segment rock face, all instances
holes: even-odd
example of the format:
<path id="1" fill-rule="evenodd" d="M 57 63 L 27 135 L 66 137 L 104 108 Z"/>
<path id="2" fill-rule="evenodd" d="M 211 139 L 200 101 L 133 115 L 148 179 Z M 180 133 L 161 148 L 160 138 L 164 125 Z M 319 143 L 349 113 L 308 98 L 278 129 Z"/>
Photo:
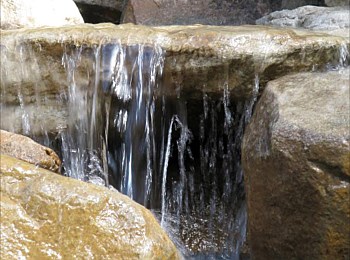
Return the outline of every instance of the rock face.
<path id="1" fill-rule="evenodd" d="M 22 135 L 14 134 L 0 129 L 0 149 L 1 153 L 14 157 L 38 166 L 55 172 L 59 172 L 61 166 L 61 162 L 59 158 L 55 152 L 51 149 L 43 146 L 35 142 L 31 139 Z"/>
<path id="2" fill-rule="evenodd" d="M 253 24 L 256 19 L 273 11 L 288 8 L 293 8 L 307 4 L 322 4 L 323 0 L 277 1 L 260 0 L 256 1 L 251 0 L 243 1 L 217 0 L 204 0 L 200 1 L 194 0 L 179 0 L 175 1 L 163 0 L 145 0 L 141 1 L 135 0 L 128 0 L 125 6 L 121 23 L 126 23 L 131 22 L 136 24 L 151 25 L 184 25 L 195 24 L 218 25 L 232 25 Z"/>
<path id="3" fill-rule="evenodd" d="M 303 6 L 308 5 L 320 6 L 324 6 L 324 0 L 316 0 L 312 1 L 308 0 L 292 0 L 294 1 L 286 0 L 282 0 L 281 2 L 281 6 L 279 9 L 279 10 L 288 9 L 292 9 Z"/>
<path id="4" fill-rule="evenodd" d="M 205 0 L 200 2 L 193 0 L 182 0 L 178 1 L 156 0 L 158 1 L 148 0 L 141 1 L 135 0 L 129 0 L 126 5 L 123 14 L 122 23 L 126 23 L 131 22 L 136 24 L 151 25 L 175 25 L 197 24 L 220 25 L 230 25 L 253 24 L 256 19 L 270 12 L 271 10 L 268 1 L 263 0 L 255 1 L 249 0 L 238 3 L 234 1 L 224 0 Z"/>
<path id="5" fill-rule="evenodd" d="M 94 23 L 111 22 L 117 24 L 119 24 L 122 12 L 124 5 L 125 0 L 106 0 L 108 1 L 100 0 L 74 0 L 78 7 L 86 23 Z"/>
<path id="6" fill-rule="evenodd" d="M 331 35 L 292 29 L 278 29 L 259 26 L 226 27 L 204 26 L 176 26 L 152 28 L 143 26 L 100 24 L 98 25 L 83 25 L 52 29 L 9 31 L 1 31 L 1 60 L 7 66 L 1 66 L 2 79 L 1 86 L 3 106 L 1 123 L 3 129 L 19 132 L 26 130 L 22 119 L 28 117 L 36 128 L 30 129 L 31 133 L 40 132 L 42 124 L 47 125 L 54 131 L 65 127 L 66 111 L 65 97 L 68 89 L 68 75 L 62 63 L 62 57 L 71 46 L 83 46 L 88 50 L 81 57 L 83 64 L 76 73 L 76 83 L 86 88 L 88 84 L 87 76 L 92 70 L 94 56 L 90 53 L 97 53 L 97 46 L 148 46 L 152 48 L 158 47 L 164 51 L 164 65 L 163 76 L 165 84 L 169 84 L 169 95 L 175 95 L 180 87 L 183 93 L 190 93 L 193 97 L 202 95 L 203 90 L 209 93 L 222 93 L 222 86 L 227 85 L 230 93 L 234 99 L 243 100 L 251 98 L 257 76 L 262 87 L 266 82 L 291 72 L 315 70 L 330 66 L 348 62 L 347 49 L 349 45 L 349 39 Z M 16 111 L 17 117 L 8 118 L 6 111 Z M 35 98 L 45 96 L 44 100 Z M 24 110 L 29 112 L 23 116 Z M 31 118 L 31 110 L 35 112 Z"/>
<path id="7" fill-rule="evenodd" d="M 26 27 L 25 28 L 47 26 L 58 26 L 79 24 L 84 22 L 82 16 L 81 16 L 77 7 L 72 0 L 53 0 L 49 1 L 43 0 L 35 0 L 31 1 L 23 0 L 0 0 L 1 8 L 1 29 L 16 29 Z"/>
<path id="8" fill-rule="evenodd" d="M 98 257 L 104 259 L 178 259 L 179 256 L 175 247 L 149 211 L 118 192 L 58 175 L 5 155 L 1 155 L 1 249 L 1 259 L 11 259 L 19 257 L 30 259 L 68 259 L 72 258 L 81 259 L 94 259 Z"/>
<path id="9" fill-rule="evenodd" d="M 317 30 L 330 30 L 345 29 L 349 30 L 350 24 L 350 9 L 347 7 L 332 7 L 334 8 L 326 7 L 304 6 L 293 10 L 289 10 L 277 11 L 272 13 L 257 20 L 255 24 L 266 25 L 270 25 L 286 27 L 300 27 L 308 29 Z"/>
<path id="10" fill-rule="evenodd" d="M 328 6 L 349 6 L 350 3 L 349 0 L 325 0 L 325 4 Z"/>
<path id="11" fill-rule="evenodd" d="M 324 73 L 310 73 L 294 74 L 269 82 L 257 106 L 251 122 L 245 132 L 242 155 L 248 204 L 248 241 L 255 259 L 349 259 L 350 229 L 350 193 L 350 162 L 349 143 L 350 139 L 349 126 L 349 68 L 341 70 Z"/>

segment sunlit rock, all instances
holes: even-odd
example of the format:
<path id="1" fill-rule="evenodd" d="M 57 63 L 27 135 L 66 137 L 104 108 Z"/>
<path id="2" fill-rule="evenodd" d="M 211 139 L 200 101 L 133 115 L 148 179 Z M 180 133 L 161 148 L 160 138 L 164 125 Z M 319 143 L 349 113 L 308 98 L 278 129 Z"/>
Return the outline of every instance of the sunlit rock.
<path id="1" fill-rule="evenodd" d="M 1 153 L 11 156 L 38 166 L 55 172 L 59 171 L 61 165 L 61 161 L 55 152 L 51 149 L 43 146 L 35 142 L 31 139 L 22 135 L 14 134 L 0 129 L 0 149 Z"/>
<path id="2" fill-rule="evenodd" d="M 270 25 L 282 27 L 289 27 L 311 29 L 309 30 L 327 31 L 330 33 L 340 35 L 345 37 L 349 37 L 350 17 L 350 11 L 349 6 L 339 7 L 327 7 L 307 6 L 303 6 L 292 10 L 287 10 L 277 11 L 272 13 L 257 20 L 255 24 L 266 25 Z"/>
<path id="3" fill-rule="evenodd" d="M 1 259 L 15 259 L 19 257 L 27 259 L 73 259 L 178 259 L 179 256 L 175 247 L 149 211 L 118 192 L 102 187 L 61 176 L 27 163 L 5 155 L 1 155 L 1 242 L 1 248 L 0 253 Z"/>
<path id="4" fill-rule="evenodd" d="M 164 54 L 163 82 L 170 85 L 166 94 L 176 96 L 179 92 L 201 98 L 204 90 L 208 93 L 222 93 L 222 86 L 226 85 L 230 96 L 237 100 L 246 100 L 252 96 L 256 78 L 258 78 L 262 89 L 266 82 L 291 72 L 316 70 L 348 63 L 349 39 L 343 37 L 292 29 L 280 29 L 257 26 L 227 27 L 203 26 L 199 25 L 182 27 L 183 26 L 157 27 L 153 28 L 128 24 L 116 26 L 111 24 L 100 24 L 98 25 L 81 25 L 61 28 L 33 29 L 1 32 L 1 61 L 7 66 L 1 66 L 1 83 L 2 101 L 7 110 L 13 106 L 23 110 L 27 107 L 39 107 L 38 111 L 47 104 L 58 112 L 49 114 L 60 119 L 57 124 L 50 124 L 50 128 L 55 131 L 59 128 L 64 128 L 64 109 L 67 99 L 69 68 L 62 62 L 67 50 L 76 46 L 76 52 L 81 46 L 86 50 L 80 57 L 80 65 L 75 72 L 75 83 L 83 89 L 89 86 L 90 75 L 95 74 L 94 60 L 101 60 L 101 46 L 145 46 L 162 48 Z M 103 82 L 111 82 L 111 72 L 104 68 L 97 72 Z M 15 132 L 20 131 L 13 126 L 10 130 Z M 36 119 L 44 118 L 38 112 Z M 13 121 L 19 122 L 23 119 Z"/>
<path id="5" fill-rule="evenodd" d="M 248 210 L 248 242 L 255 259 L 349 259 L 350 209 L 350 192 L 349 113 L 350 104 L 349 93 L 349 84 L 350 68 L 324 73 L 304 73 L 291 75 L 269 82 L 257 106 L 251 122 L 246 129 L 243 144 L 242 158 L 244 168 Z"/>
<path id="6" fill-rule="evenodd" d="M 83 19 L 78 9 L 73 0 L 49 0 L 51 1 L 43 0 L 0 0 L 1 8 L 1 25 L 1 29 L 12 29 L 48 26 L 60 26 L 84 23 Z"/>

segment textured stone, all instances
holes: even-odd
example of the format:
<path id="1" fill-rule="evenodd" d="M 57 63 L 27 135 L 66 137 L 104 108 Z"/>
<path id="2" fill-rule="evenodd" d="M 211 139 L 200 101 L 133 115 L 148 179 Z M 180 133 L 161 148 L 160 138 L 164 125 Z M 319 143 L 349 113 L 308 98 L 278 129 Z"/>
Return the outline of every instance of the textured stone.
<path id="1" fill-rule="evenodd" d="M 79 24 L 84 22 L 82 16 L 81 16 L 77 7 L 72 0 L 53 0 L 49 1 L 43 0 L 0 0 L 1 8 L 1 29 L 15 29 L 24 27 L 28 28 L 32 27 L 51 26 L 58 26 Z"/>
<path id="2" fill-rule="evenodd" d="M 287 9 L 292 9 L 303 6 L 307 5 L 322 6 L 324 5 L 324 0 L 292 0 L 294 1 L 286 0 L 282 0 L 281 2 L 281 6 L 280 10 Z"/>
<path id="3" fill-rule="evenodd" d="M 59 172 L 61 164 L 60 160 L 56 153 L 51 149 L 43 146 L 35 142 L 31 139 L 25 136 L 20 135 L 11 133 L 0 129 L 0 149 L 1 153 L 6 154 L 38 166 L 55 172 Z"/>
<path id="4" fill-rule="evenodd" d="M 349 259 L 350 209 L 350 190 L 349 113 L 350 109 L 349 88 L 350 67 L 337 71 L 332 71 L 325 73 L 304 73 L 291 75 L 269 82 L 258 104 L 251 121 L 246 130 L 243 142 L 242 156 L 248 204 L 248 240 L 254 259 Z"/>
<path id="5" fill-rule="evenodd" d="M 325 4 L 328 6 L 349 6 L 350 4 L 349 0 L 325 0 Z"/>
<path id="6" fill-rule="evenodd" d="M 116 26 L 111 24 L 85 25 L 52 29 L 5 31 L 1 31 L 1 61 L 7 66 L 1 66 L 2 79 L 1 81 L 2 101 L 7 109 L 25 110 L 28 106 L 34 111 L 36 107 L 38 112 L 35 119 L 38 126 L 60 119 L 57 124 L 50 124 L 48 130 L 56 131 L 65 126 L 64 121 L 65 112 L 60 112 L 60 107 L 65 107 L 68 85 L 68 76 L 62 63 L 62 57 L 70 46 L 83 46 L 88 50 L 81 54 L 81 65 L 75 75 L 75 83 L 85 89 L 89 86 L 88 76 L 93 70 L 93 53 L 97 53 L 97 46 L 112 45 L 160 47 L 165 53 L 163 76 L 164 84 L 169 84 L 167 95 L 177 95 L 179 87 L 184 94 L 201 97 L 203 91 L 221 95 L 223 87 L 226 83 L 232 97 L 241 101 L 251 98 L 256 77 L 258 75 L 262 89 L 266 82 L 291 72 L 317 70 L 325 67 L 348 62 L 348 53 L 349 39 L 342 37 L 302 30 L 269 28 L 260 26 L 222 27 L 197 25 L 193 26 L 147 27 L 128 24 Z M 58 112 L 40 113 L 41 109 L 46 104 Z M 2 124 L 2 128 L 16 132 L 25 129 Z M 46 114 L 50 114 L 54 118 L 45 120 Z M 23 117 L 13 120 L 20 124 Z M 101 79 L 109 82 L 111 78 L 103 78 L 105 72 Z"/>
<path id="7" fill-rule="evenodd" d="M 73 259 L 120 259 L 180 259 L 175 247 L 149 211 L 118 192 L 55 174 L 22 161 L 17 160 L 6 155 L 1 155 L 0 175 L 1 181 L 1 242 L 0 259 L 17 259 L 18 257 L 26 259 Z"/>
<path id="8" fill-rule="evenodd" d="M 326 31 L 335 35 L 340 35 L 345 37 L 349 37 L 350 19 L 350 9 L 347 7 L 324 7 L 308 6 L 304 6 L 293 10 L 287 10 L 277 11 L 272 13 L 257 20 L 255 24 L 266 25 L 270 25 L 284 27 L 304 28 L 314 30 L 322 31 Z"/>
<path id="9" fill-rule="evenodd" d="M 128 0 L 125 6 L 121 23 L 126 23 L 131 22 L 136 24 L 151 25 L 175 25 L 203 24 L 210 25 L 232 25 L 253 24 L 256 19 L 273 11 L 291 7 L 292 8 L 307 4 L 322 4 L 324 0 L 312 0 L 284 1 L 279 0 L 275 1 L 263 0 L 254 1 L 254 0 L 239 1 L 225 0 L 178 0 L 174 1 L 170 0 Z"/>
<path id="10" fill-rule="evenodd" d="M 126 23 L 131 22 L 136 24 L 151 25 L 181 25 L 196 24 L 219 25 L 230 25 L 253 24 L 256 19 L 272 11 L 269 2 L 265 0 L 253 1 L 254 0 L 241 1 L 241 2 L 225 0 L 203 0 L 199 2 L 195 0 L 182 0 L 178 1 L 158 0 L 145 0 L 141 1 L 135 0 L 128 0 L 123 13 L 122 23 Z"/>

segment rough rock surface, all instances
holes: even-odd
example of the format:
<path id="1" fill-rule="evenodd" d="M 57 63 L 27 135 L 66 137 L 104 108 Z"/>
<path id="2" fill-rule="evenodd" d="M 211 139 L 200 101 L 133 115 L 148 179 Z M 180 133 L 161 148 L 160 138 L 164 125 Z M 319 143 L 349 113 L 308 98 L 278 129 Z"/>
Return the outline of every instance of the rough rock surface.
<path id="1" fill-rule="evenodd" d="M 292 0 L 294 1 L 286 0 L 282 0 L 281 2 L 281 6 L 279 9 L 279 10 L 288 9 L 292 9 L 303 6 L 308 5 L 320 6 L 324 6 L 324 0 Z M 277 1 L 272 1 L 272 3 L 275 2 L 279 2 Z M 275 9 L 274 11 L 276 11 Z"/>
<path id="2" fill-rule="evenodd" d="M 178 259 L 179 257 L 175 247 L 149 211 L 118 192 L 58 175 L 5 155 L 1 155 L 1 238 L 0 259 L 15 259 L 19 258 L 30 259 L 96 259 L 97 255 L 101 259 Z"/>
<path id="3" fill-rule="evenodd" d="M 325 0 L 325 4 L 328 6 L 349 6 L 350 4 L 349 0 Z"/>
<path id="4" fill-rule="evenodd" d="M 123 13 L 122 23 L 127 23 L 131 22 L 136 24 L 151 25 L 177 25 L 196 24 L 219 25 L 230 25 L 253 24 L 256 19 L 272 11 L 267 0 L 252 1 L 252 0 L 238 2 L 226 0 L 204 0 L 199 2 L 194 0 L 169 1 L 165 0 L 145 0 L 141 1 L 135 0 L 128 0 Z"/>
<path id="5" fill-rule="evenodd" d="M 7 110 L 17 108 L 18 112 L 24 107 L 34 111 L 41 111 L 43 107 L 49 106 L 52 111 L 42 116 L 38 112 L 33 120 L 37 120 L 35 125 L 40 126 L 39 118 L 42 122 L 59 122 L 50 126 L 53 130 L 64 126 L 65 105 L 62 91 L 66 93 L 68 87 L 67 74 L 61 61 L 67 46 L 84 46 L 92 49 L 85 56 L 81 54 L 84 64 L 76 74 L 77 84 L 88 87 L 87 76 L 93 65 L 91 55 L 96 50 L 96 46 L 119 44 L 126 46 L 140 45 L 153 47 L 158 45 L 165 53 L 163 78 L 170 86 L 169 95 L 176 93 L 180 87 L 184 93 L 201 96 L 204 89 L 209 93 L 222 93 L 222 88 L 226 83 L 233 98 L 244 100 L 252 96 L 256 75 L 258 75 L 262 88 L 266 82 L 291 72 L 316 70 L 348 60 L 347 49 L 349 45 L 349 39 L 342 37 L 310 32 L 303 30 L 270 28 L 259 26 L 226 27 L 204 26 L 174 26 L 153 28 L 128 24 L 116 26 L 111 24 L 88 25 L 88 24 L 71 27 L 10 31 L 1 31 L 1 61 L 7 66 L 0 66 L 3 77 L 1 81 L 2 101 Z M 24 129 L 6 125 L 2 121 L 2 128 L 16 132 Z M 22 117 L 12 119 L 19 127 L 22 123 Z M 50 114 L 54 120 L 43 120 Z M 46 97 L 39 100 L 35 97 Z M 18 52 L 19 47 L 22 51 Z"/>
<path id="6" fill-rule="evenodd" d="M 25 136 L 20 135 L 11 133 L 0 129 L 0 152 L 8 155 L 22 160 L 38 166 L 55 172 L 59 172 L 61 164 L 60 160 L 56 153 L 51 149 L 43 146 L 35 142 L 31 139 Z"/>
<path id="7" fill-rule="evenodd" d="M 279 0 L 275 1 L 263 0 L 254 1 L 254 0 L 239 1 L 225 0 L 204 0 L 200 1 L 194 0 L 178 0 L 174 1 L 164 0 L 128 0 L 123 11 L 122 23 L 127 23 L 131 22 L 136 24 L 151 25 L 182 25 L 195 24 L 218 25 L 232 25 L 253 24 L 256 19 L 273 11 L 289 7 L 293 8 L 307 4 L 322 4 L 323 0 L 314 0 L 284 1 Z"/>
<path id="8" fill-rule="evenodd" d="M 350 67 L 337 71 L 323 73 L 310 73 L 294 74 L 269 82 L 257 106 L 251 121 L 245 132 L 242 155 L 248 204 L 248 240 L 254 259 L 349 259 L 350 229 L 350 190 L 349 113 L 350 109 L 349 88 Z"/>
<path id="9" fill-rule="evenodd" d="M 264 25 L 271 25 L 285 27 L 292 27 L 297 28 L 299 27 L 313 30 L 330 31 L 338 31 L 338 34 L 349 37 L 350 19 L 350 11 L 349 7 L 324 7 L 308 6 L 304 6 L 291 10 L 287 10 L 277 11 L 272 13 L 257 20 L 255 24 Z"/>
<path id="10" fill-rule="evenodd" d="M 47 26 L 59 26 L 79 24 L 84 23 L 83 19 L 78 9 L 73 0 L 53 0 L 49 1 L 45 0 L 0 0 L 1 10 L 0 8 L 1 18 L 0 24 L 1 29 L 15 29 L 27 27 L 25 28 Z"/>

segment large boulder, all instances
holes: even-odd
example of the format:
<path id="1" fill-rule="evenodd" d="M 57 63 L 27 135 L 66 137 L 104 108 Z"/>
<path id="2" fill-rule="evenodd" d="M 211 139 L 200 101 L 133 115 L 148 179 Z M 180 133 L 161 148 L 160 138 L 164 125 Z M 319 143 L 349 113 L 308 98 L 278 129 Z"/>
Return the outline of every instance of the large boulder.
<path id="1" fill-rule="evenodd" d="M 242 156 L 248 207 L 248 240 L 254 259 L 349 259 L 350 229 L 350 194 L 349 111 L 350 105 L 349 90 L 350 67 L 338 71 L 332 71 L 325 73 L 304 73 L 291 75 L 269 82 L 257 105 L 251 122 L 248 126 L 244 135 Z"/>
<path id="2" fill-rule="evenodd" d="M 35 142 L 31 139 L 25 136 L 20 135 L 12 133 L 2 130 L 0 130 L 0 153 L 8 155 L 22 160 L 46 169 L 50 170 L 54 172 L 59 172 L 61 166 L 61 162 L 59 158 L 55 152 L 51 149 L 43 146 Z"/>
<path id="3" fill-rule="evenodd" d="M 125 6 L 121 23 L 127 23 L 131 22 L 136 24 L 151 25 L 181 25 L 196 24 L 219 25 L 230 25 L 253 24 L 256 19 L 272 11 L 267 0 L 252 1 L 252 0 L 238 2 L 226 0 L 207 0 L 199 2 L 192 0 L 168 1 L 161 1 L 146 0 L 142 1 L 134 0 L 128 0 Z"/>
<path id="4" fill-rule="evenodd" d="M 26 27 L 25 28 L 47 26 L 58 26 L 79 24 L 84 22 L 82 17 L 78 9 L 73 0 L 53 0 L 49 1 L 45 0 L 0 0 L 1 9 L 0 10 L 1 14 L 0 29 L 16 29 Z"/>
<path id="5" fill-rule="evenodd" d="M 128 0 L 124 8 L 123 16 L 121 22 L 126 23 L 131 22 L 136 24 L 151 25 L 184 25 L 195 24 L 218 25 L 232 25 L 253 24 L 256 19 L 273 11 L 288 8 L 293 8 L 307 4 L 314 4 L 316 5 L 323 4 L 323 0 L 311 0 L 283 1 L 279 0 L 275 1 L 263 0 L 256 1 L 252 0 L 241 1 L 223 0 L 206 0 L 202 1 L 192 0 L 179 0 L 175 1 L 165 0 L 145 0 L 141 1 L 137 0 Z"/>
<path id="6" fill-rule="evenodd" d="M 277 11 L 272 13 L 257 20 L 255 24 L 264 25 L 271 25 L 275 26 L 286 27 L 303 28 L 313 30 L 327 31 L 331 33 L 345 36 L 349 37 L 350 19 L 350 11 L 349 7 L 327 7 L 307 6 L 303 6 L 292 10 L 287 10 Z"/>
<path id="7" fill-rule="evenodd" d="M 0 88 L 3 94 L 2 99 L 3 104 L 1 125 L 3 129 L 19 132 L 24 131 L 23 118 L 27 118 L 34 126 L 31 133 L 35 134 L 43 129 L 56 131 L 65 127 L 66 111 L 65 99 L 67 95 L 68 84 L 68 72 L 62 63 L 62 57 L 67 57 L 67 50 L 76 46 L 75 52 L 79 54 L 80 67 L 75 71 L 75 84 L 80 85 L 83 89 L 89 86 L 89 75 L 94 74 L 94 60 L 102 60 L 101 48 L 105 46 L 107 51 L 120 47 L 137 49 L 141 46 L 146 49 L 160 49 L 164 56 L 163 80 L 168 86 L 167 95 L 177 95 L 179 87 L 184 94 L 189 93 L 193 97 L 197 96 L 202 98 L 202 92 L 222 94 L 225 84 L 232 98 L 242 101 L 252 98 L 257 78 L 262 89 L 266 82 L 291 72 L 316 70 L 348 62 L 349 38 L 293 29 L 280 29 L 257 26 L 223 27 L 197 25 L 193 26 L 147 27 L 128 24 L 116 26 L 111 24 L 87 25 L 89 24 L 61 28 L 43 28 L 39 30 L 31 29 L 16 31 L 1 31 L 1 61 L 7 66 L 1 66 L 2 79 Z M 98 72 L 102 81 L 111 82 L 110 74 L 107 68 Z M 6 111 L 16 111 L 11 119 Z M 147 58 L 153 52 L 149 52 Z"/>
<path id="8" fill-rule="evenodd" d="M 20 257 L 27 259 L 164 259 L 180 259 L 177 250 L 150 212 L 127 197 L 115 191 L 102 187 L 61 176 L 27 163 L 5 155 L 1 155 L 0 177 L 1 181 L 1 248 L 0 253 L 1 259 L 12 259 Z"/>

